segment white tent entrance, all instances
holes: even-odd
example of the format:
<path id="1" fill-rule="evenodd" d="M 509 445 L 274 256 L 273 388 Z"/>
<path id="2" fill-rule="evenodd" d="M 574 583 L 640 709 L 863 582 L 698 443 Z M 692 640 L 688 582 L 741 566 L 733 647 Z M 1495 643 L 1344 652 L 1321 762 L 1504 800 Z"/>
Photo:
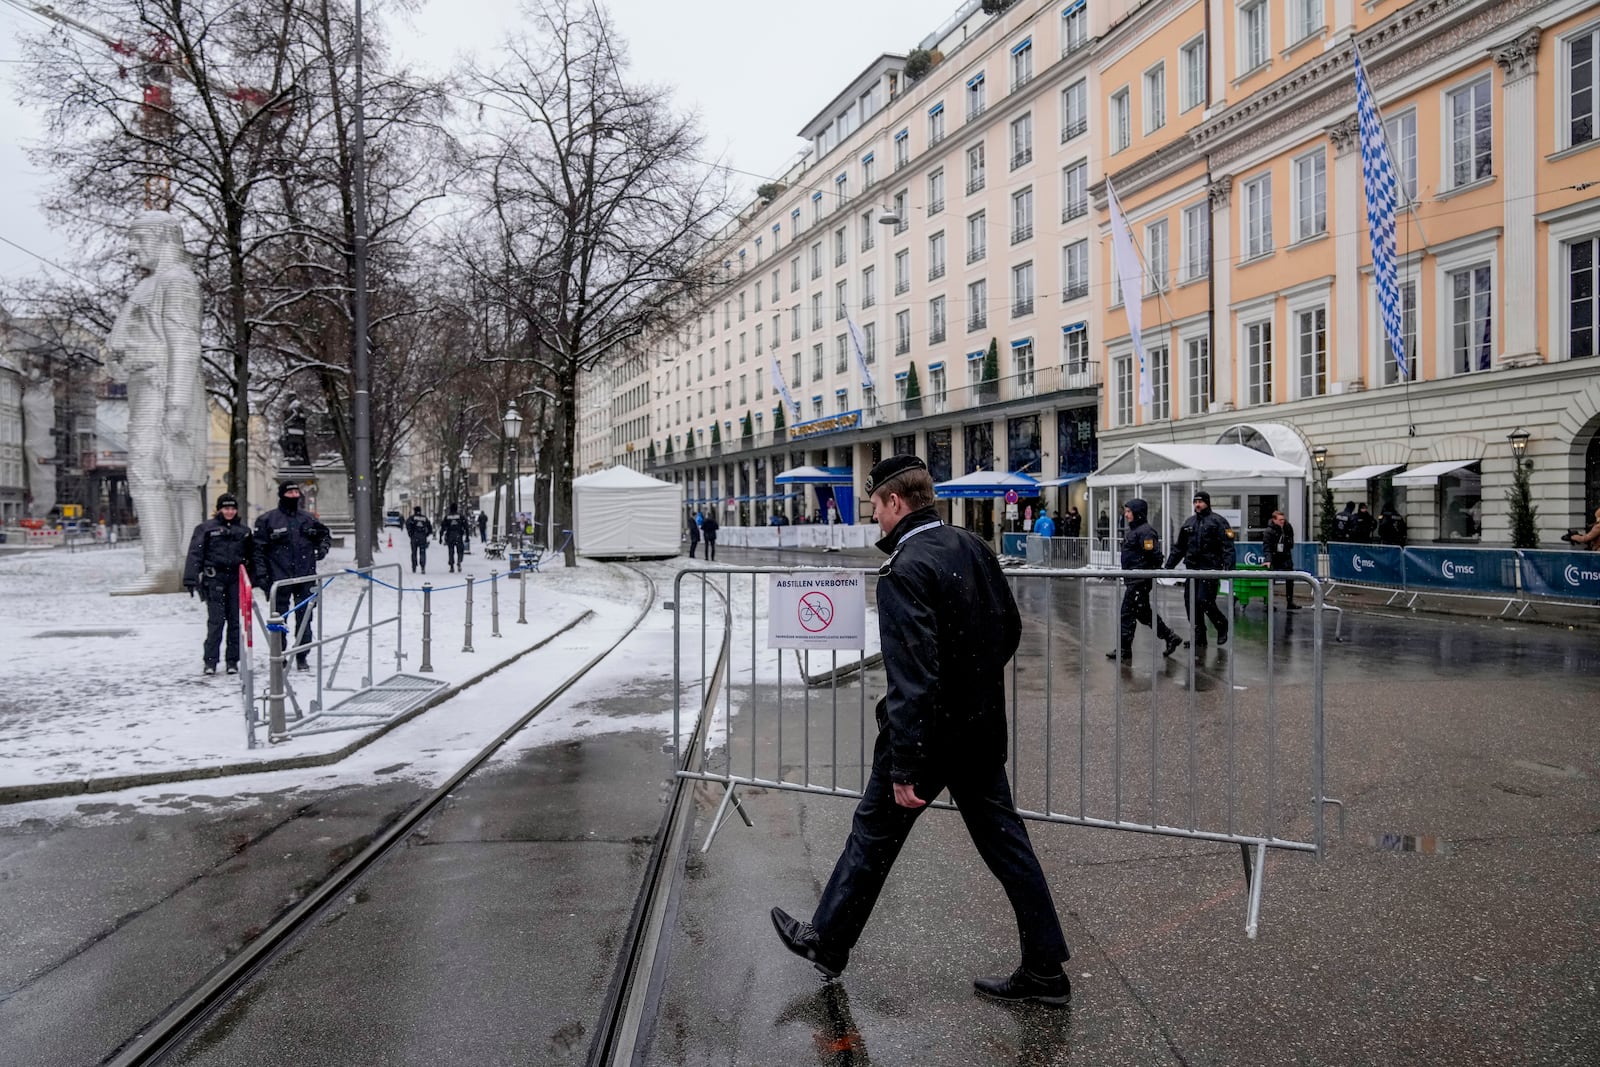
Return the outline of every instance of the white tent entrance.
<path id="1" fill-rule="evenodd" d="M 574 546 L 577 554 L 590 558 L 666 557 L 680 554 L 684 509 L 683 488 L 623 467 L 616 467 L 573 479 L 572 485 Z"/>

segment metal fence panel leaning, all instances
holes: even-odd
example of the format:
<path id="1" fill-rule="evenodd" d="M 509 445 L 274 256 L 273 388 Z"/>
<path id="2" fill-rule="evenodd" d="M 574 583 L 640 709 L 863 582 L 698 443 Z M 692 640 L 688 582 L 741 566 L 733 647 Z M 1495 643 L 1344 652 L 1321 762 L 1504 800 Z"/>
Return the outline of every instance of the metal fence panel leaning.
<path id="1" fill-rule="evenodd" d="M 1310 610 L 1292 616 L 1274 596 L 1248 613 L 1236 611 L 1228 583 L 1238 572 L 1013 569 L 1007 573 L 1024 620 L 1021 644 L 1007 671 L 1011 779 L 1019 811 L 1028 820 L 1240 845 L 1248 890 L 1246 932 L 1255 937 L 1268 848 L 1320 855 L 1325 845 L 1325 776 L 1323 703 L 1324 587 L 1305 572 L 1251 572 L 1255 580 L 1298 583 Z M 705 597 L 707 588 L 727 600 L 731 669 L 721 693 L 679 683 L 674 746 L 692 734 L 695 714 L 706 714 L 707 753 L 698 771 L 679 750 L 679 776 L 723 785 L 724 794 L 702 846 L 707 851 L 733 808 L 748 823 L 751 817 L 734 795 L 744 786 L 852 799 L 861 796 L 877 729 L 872 710 L 886 683 L 876 649 L 875 569 L 745 569 L 681 571 L 673 602 Z M 1196 580 L 1223 580 L 1218 604 L 1232 621 L 1226 648 L 1183 647 L 1167 659 L 1147 628 L 1141 629 L 1131 662 L 1106 658 L 1118 646 L 1122 595 L 1129 581 L 1156 579 L 1152 605 L 1174 626 L 1187 633 L 1185 594 Z M 679 611 L 674 626 L 678 678 L 706 678 L 723 635 L 708 640 L 707 626 L 721 629 L 723 620 Z M 860 647 L 797 649 L 792 640 L 849 617 L 851 587 L 864 586 L 869 610 Z"/>

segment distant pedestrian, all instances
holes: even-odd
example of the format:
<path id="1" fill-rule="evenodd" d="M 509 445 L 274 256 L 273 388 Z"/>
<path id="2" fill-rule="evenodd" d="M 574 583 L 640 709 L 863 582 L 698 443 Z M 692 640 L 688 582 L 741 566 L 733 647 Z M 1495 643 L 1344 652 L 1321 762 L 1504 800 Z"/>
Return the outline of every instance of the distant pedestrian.
<path id="1" fill-rule="evenodd" d="M 1004 667 L 1018 648 L 1022 628 L 1018 608 L 996 557 L 979 537 L 942 522 L 935 511 L 933 482 L 921 458 L 899 455 L 874 465 L 865 482 L 883 538 L 877 546 L 890 556 L 879 572 L 876 602 L 888 689 L 877 705 L 878 732 L 868 781 L 855 812 L 852 828 L 810 922 L 800 921 L 775 906 L 770 916 L 784 946 L 831 979 L 843 972 L 911 829 L 930 801 L 947 788 L 983 861 L 1002 884 L 1015 914 L 1021 947 L 1021 964 L 1009 976 L 976 978 L 976 991 L 1000 1000 L 1066 1007 L 1071 987 L 1062 965 L 1070 956 L 1047 882 L 1014 803 L 1005 768 L 1007 749 Z"/>
<path id="2" fill-rule="evenodd" d="M 1168 626 L 1152 605 L 1154 579 L 1126 579 L 1120 618 L 1120 649 L 1107 652 L 1107 657 L 1131 664 L 1133 656 L 1132 646 L 1140 623 L 1155 629 L 1158 639 L 1164 642 L 1163 656 L 1170 656 L 1182 642 L 1182 638 Z M 1124 506 L 1125 533 L 1121 546 L 1120 566 L 1124 570 L 1159 571 L 1163 565 L 1159 534 L 1147 521 L 1148 505 L 1142 498 L 1132 498 Z"/>
<path id="3" fill-rule="evenodd" d="M 688 523 L 688 531 L 691 559 L 696 558 L 696 552 L 701 539 L 700 515 L 697 511 Z"/>
<path id="4" fill-rule="evenodd" d="M 720 525 L 713 512 L 705 515 L 701 529 L 705 542 L 706 560 L 715 560 L 715 551 L 718 533 Z"/>
<path id="5" fill-rule="evenodd" d="M 1386 506 L 1382 509 L 1377 526 L 1377 538 L 1380 543 L 1393 546 L 1405 546 L 1407 529 L 1405 521 L 1391 506 Z"/>
<path id="6" fill-rule="evenodd" d="M 1281 510 L 1275 510 L 1263 535 L 1263 545 L 1271 571 L 1294 571 L 1293 549 L 1295 544 L 1293 527 Z M 1300 609 L 1295 601 L 1296 581 L 1284 579 L 1287 609 L 1293 611 Z"/>
<path id="7" fill-rule="evenodd" d="M 218 496 L 215 515 L 198 525 L 192 534 L 185 562 L 183 585 L 192 597 L 198 594 L 206 606 L 208 615 L 206 635 L 203 646 L 203 674 L 215 675 L 226 627 L 226 673 L 235 675 L 240 655 L 240 601 L 239 570 L 242 565 L 248 574 L 254 567 L 254 542 L 250 529 L 239 519 L 237 498 L 229 492 Z"/>
<path id="8" fill-rule="evenodd" d="M 1109 547 L 1110 525 L 1109 514 L 1103 510 L 1097 519 L 1096 534 L 1100 543 L 1097 548 L 1104 549 Z"/>
<path id="9" fill-rule="evenodd" d="M 411 569 L 413 573 L 426 573 L 426 564 L 427 550 L 434 533 L 433 524 L 426 518 L 421 507 L 414 507 L 413 515 L 405 521 L 405 530 L 410 543 L 411 557 Z"/>
<path id="10" fill-rule="evenodd" d="M 1181 560 L 1189 570 L 1232 570 L 1235 557 L 1235 533 L 1226 519 L 1211 509 L 1209 492 L 1197 490 L 1193 496 L 1194 513 L 1183 525 L 1166 563 L 1168 569 L 1174 569 Z M 1208 619 L 1216 633 L 1218 646 L 1226 645 L 1229 634 L 1229 621 L 1215 604 L 1221 581 L 1217 579 L 1194 579 L 1189 583 L 1185 598 L 1189 611 L 1195 648 L 1204 648 L 1208 644 L 1205 623 Z"/>
<path id="11" fill-rule="evenodd" d="M 1364 501 L 1358 505 L 1355 513 L 1350 521 L 1350 541 L 1357 543 L 1371 543 L 1374 539 L 1376 531 L 1376 522 L 1367 505 Z"/>
<path id="12" fill-rule="evenodd" d="M 278 507 L 259 516 L 254 527 L 256 570 L 255 585 L 268 590 L 276 583 L 316 575 L 317 565 L 331 549 L 331 532 L 315 516 L 301 509 L 301 492 L 298 482 L 286 481 L 279 486 Z M 301 582 L 279 589 L 272 602 L 275 615 L 288 616 L 296 604 L 301 605 L 293 614 L 291 630 L 285 642 L 285 651 L 295 650 L 298 668 L 307 671 L 309 650 L 306 646 L 313 633 L 315 583 Z"/>
<path id="13" fill-rule="evenodd" d="M 451 572 L 458 572 L 462 564 L 462 559 L 466 542 L 469 538 L 468 525 L 455 506 L 450 506 L 441 528 L 441 534 L 445 543 Z"/>
<path id="14" fill-rule="evenodd" d="M 1069 507 L 1061 525 L 1062 536 L 1070 538 L 1078 538 L 1083 536 L 1083 522 L 1081 514 L 1076 507 Z"/>
<path id="15" fill-rule="evenodd" d="M 1585 531 L 1571 531 L 1562 535 L 1560 540 L 1570 543 L 1580 550 L 1600 551 L 1600 508 L 1596 508 L 1594 515 L 1594 523 Z"/>
<path id="16" fill-rule="evenodd" d="M 486 512 L 480 509 L 477 516 L 477 525 L 479 533 L 480 543 L 487 543 L 488 521 L 488 516 Z"/>
<path id="17" fill-rule="evenodd" d="M 1355 514 L 1355 502 L 1347 501 L 1343 510 L 1335 515 L 1333 540 L 1341 542 L 1348 542 L 1352 540 L 1353 534 L 1353 525 Z"/>

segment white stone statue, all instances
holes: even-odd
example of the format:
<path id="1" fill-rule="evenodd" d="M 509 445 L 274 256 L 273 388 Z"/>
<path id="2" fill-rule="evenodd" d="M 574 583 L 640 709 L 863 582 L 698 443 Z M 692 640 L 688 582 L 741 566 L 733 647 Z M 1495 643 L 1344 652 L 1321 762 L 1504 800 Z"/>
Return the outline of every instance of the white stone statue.
<path id="1" fill-rule="evenodd" d="M 131 238 L 140 268 L 145 272 L 118 316 L 108 340 L 113 366 L 126 373 L 128 408 L 128 484 L 138 515 L 145 570 L 139 580 L 115 592 L 121 595 L 180 591 L 186 535 L 203 519 L 201 492 L 207 480 L 207 404 L 201 366 L 200 328 L 202 308 L 198 280 L 189 267 L 179 220 L 167 213 L 145 211 L 133 224 Z"/>

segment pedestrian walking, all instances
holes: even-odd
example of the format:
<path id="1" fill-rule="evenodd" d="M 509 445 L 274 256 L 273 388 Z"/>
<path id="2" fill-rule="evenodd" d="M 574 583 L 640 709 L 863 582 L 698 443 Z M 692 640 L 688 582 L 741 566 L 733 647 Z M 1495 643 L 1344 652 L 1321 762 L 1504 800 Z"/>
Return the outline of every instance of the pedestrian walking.
<path id="1" fill-rule="evenodd" d="M 1294 530 L 1282 510 L 1275 510 L 1263 535 L 1263 547 L 1269 563 L 1269 569 L 1275 571 L 1294 571 L 1293 551 L 1295 540 Z M 1287 610 L 1300 610 L 1295 601 L 1296 581 L 1284 578 Z"/>
<path id="2" fill-rule="evenodd" d="M 1190 570 L 1231 570 L 1234 566 L 1235 534 L 1227 520 L 1211 510 L 1209 493 L 1199 489 L 1193 496 L 1194 514 L 1185 521 L 1165 564 L 1171 570 L 1182 561 Z M 1204 622 L 1209 619 L 1216 633 L 1218 646 L 1226 645 L 1229 634 L 1228 618 L 1217 608 L 1216 600 L 1220 583 L 1218 579 L 1194 579 L 1186 590 L 1185 599 L 1189 612 L 1195 648 L 1205 648 L 1208 642 Z"/>
<path id="3" fill-rule="evenodd" d="M 1152 608 L 1153 579 L 1127 579 L 1121 606 L 1120 624 L 1120 649 L 1107 652 L 1107 658 L 1120 658 L 1125 663 L 1132 663 L 1132 648 L 1138 624 L 1154 628 L 1159 639 L 1164 642 L 1163 656 L 1170 656 L 1182 644 L 1182 639 Z M 1122 539 L 1120 564 L 1123 570 L 1161 570 L 1162 562 L 1159 534 L 1147 521 L 1148 505 L 1142 498 L 1131 498 L 1124 506 L 1123 514 L 1127 531 Z"/>
<path id="4" fill-rule="evenodd" d="M 1082 536 L 1082 530 L 1083 522 L 1081 514 L 1075 506 L 1069 508 L 1061 525 L 1063 536 L 1070 538 L 1078 538 Z"/>
<path id="5" fill-rule="evenodd" d="M 410 544 L 411 560 L 411 569 L 413 573 L 426 573 L 427 550 L 434 533 L 434 527 L 424 514 L 422 507 L 414 507 L 413 515 L 406 520 L 405 529 Z"/>
<path id="6" fill-rule="evenodd" d="M 485 511 L 479 510 L 477 517 L 477 525 L 479 533 L 480 543 L 487 543 L 488 521 L 488 517 Z"/>
<path id="7" fill-rule="evenodd" d="M 248 574 L 254 567 L 254 542 L 250 529 L 239 519 L 237 498 L 231 493 L 223 493 L 217 498 L 215 514 L 195 528 L 190 539 L 182 583 L 192 598 L 198 593 L 208 612 L 206 636 L 203 645 L 203 673 L 210 676 L 216 673 L 226 627 L 226 673 L 236 675 L 240 652 L 240 622 L 239 569 L 242 565 Z"/>
<path id="8" fill-rule="evenodd" d="M 1062 965 L 1070 956 L 1045 878 L 1014 805 L 1005 768 L 1007 738 L 1003 668 L 1017 650 L 1021 631 L 1019 611 L 995 556 L 979 537 L 943 523 L 935 512 L 933 482 L 922 459 L 899 454 L 874 465 L 865 482 L 889 558 L 879 571 L 877 602 L 888 692 L 877 704 L 878 731 L 870 774 L 847 840 L 810 922 L 800 921 L 775 906 L 770 915 L 783 945 L 832 979 L 844 970 L 909 832 L 928 803 L 947 788 L 981 857 L 1002 885 L 1016 914 L 1022 962 L 1009 976 L 976 978 L 976 991 L 998 999 L 1066 1006 L 1071 987 Z"/>
<path id="9" fill-rule="evenodd" d="M 692 517 L 688 525 L 688 531 L 691 559 L 696 558 L 696 551 L 701 539 L 700 515 L 697 511 Z"/>
<path id="10" fill-rule="evenodd" d="M 270 590 L 274 583 L 316 575 L 316 566 L 327 554 L 331 546 L 331 532 L 315 516 L 301 509 L 301 492 L 298 482 L 286 481 L 279 485 L 278 507 L 257 517 L 253 534 L 255 549 L 255 585 Z M 299 670 L 307 670 L 309 650 L 305 646 L 313 633 L 315 583 L 299 583 L 279 589 L 273 600 L 273 612 L 280 616 L 292 616 L 291 629 L 285 640 L 285 651 L 298 649 L 296 657 Z"/>
<path id="11" fill-rule="evenodd" d="M 451 572 L 457 572 L 462 565 L 465 544 L 468 539 L 468 528 L 465 520 L 459 513 L 458 509 L 452 504 L 441 526 L 441 535 L 445 543 Z"/>
<path id="12" fill-rule="evenodd" d="M 720 525 L 713 512 L 705 514 L 701 529 L 705 542 L 705 557 L 708 561 L 715 560 L 715 551 L 718 533 Z"/>

